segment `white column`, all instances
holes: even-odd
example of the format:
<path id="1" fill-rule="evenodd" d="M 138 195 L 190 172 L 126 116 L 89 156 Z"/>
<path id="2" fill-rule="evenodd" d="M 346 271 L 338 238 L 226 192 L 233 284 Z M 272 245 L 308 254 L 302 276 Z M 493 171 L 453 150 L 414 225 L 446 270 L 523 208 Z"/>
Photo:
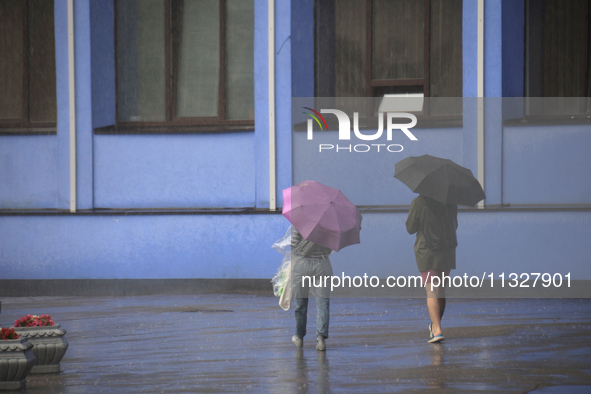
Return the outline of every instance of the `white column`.
<path id="1" fill-rule="evenodd" d="M 478 16 L 477 39 L 477 94 L 478 98 L 477 129 L 477 142 L 478 172 L 477 177 L 484 190 L 484 0 L 478 0 Z M 484 200 L 478 203 L 478 208 L 484 208 Z"/>
<path id="2" fill-rule="evenodd" d="M 73 0 L 68 0 L 67 6 L 68 14 L 68 55 L 69 89 L 69 122 L 70 158 L 70 212 L 76 212 L 76 190 L 77 186 L 76 177 L 76 119 L 76 106 L 75 102 L 76 98 L 75 89 L 75 68 L 74 35 L 74 5 Z"/>
<path id="3" fill-rule="evenodd" d="M 274 0 L 268 0 L 268 50 L 269 58 L 268 62 L 269 84 L 269 176 L 270 210 L 276 210 L 276 147 L 275 124 L 275 67 L 274 18 Z"/>

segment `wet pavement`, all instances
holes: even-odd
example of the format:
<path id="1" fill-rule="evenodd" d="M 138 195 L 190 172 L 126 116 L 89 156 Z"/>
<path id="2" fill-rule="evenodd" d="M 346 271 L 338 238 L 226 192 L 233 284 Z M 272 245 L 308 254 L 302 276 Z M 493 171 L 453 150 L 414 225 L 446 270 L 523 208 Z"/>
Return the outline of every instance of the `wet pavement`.
<path id="1" fill-rule="evenodd" d="M 296 349 L 290 340 L 294 325 L 293 311 L 282 312 L 273 296 L 243 294 L 207 294 L 112 297 L 35 297 L 3 298 L 0 325 L 6 327 L 25 314 L 49 314 L 68 331 L 66 337 L 70 346 L 62 362 L 60 374 L 28 376 L 26 393 L 157 393 L 161 392 L 214 393 L 222 392 L 283 393 L 393 393 L 416 392 L 467 393 L 591 393 L 591 299 L 450 299 L 443 322 L 445 343 L 428 345 L 428 320 L 425 301 L 420 299 L 360 299 L 336 298 L 331 301 L 331 326 L 326 352 L 315 351 L 315 301 L 310 301 L 308 330 L 303 349 Z"/>

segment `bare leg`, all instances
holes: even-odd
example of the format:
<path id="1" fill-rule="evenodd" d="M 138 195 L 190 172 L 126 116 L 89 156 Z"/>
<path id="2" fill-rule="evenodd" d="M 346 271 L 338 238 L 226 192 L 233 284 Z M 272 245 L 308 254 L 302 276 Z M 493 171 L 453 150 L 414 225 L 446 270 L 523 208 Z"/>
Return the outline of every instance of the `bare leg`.
<path id="1" fill-rule="evenodd" d="M 432 291 L 430 282 L 426 287 L 427 297 L 427 305 L 429 314 L 432 324 L 432 332 L 434 336 L 442 335 L 441 320 L 443 316 L 445 310 L 446 304 L 445 294 L 443 288 L 433 287 Z"/>
<path id="2" fill-rule="evenodd" d="M 440 320 L 442 319 L 445 311 L 446 303 L 446 298 L 438 298 L 439 302 L 440 316 Z"/>
<path id="3" fill-rule="evenodd" d="M 442 334 L 441 325 L 441 312 L 440 308 L 439 299 L 435 298 L 431 298 L 427 297 L 427 304 L 429 315 L 431 319 L 432 325 L 432 331 L 434 336 L 440 335 Z"/>

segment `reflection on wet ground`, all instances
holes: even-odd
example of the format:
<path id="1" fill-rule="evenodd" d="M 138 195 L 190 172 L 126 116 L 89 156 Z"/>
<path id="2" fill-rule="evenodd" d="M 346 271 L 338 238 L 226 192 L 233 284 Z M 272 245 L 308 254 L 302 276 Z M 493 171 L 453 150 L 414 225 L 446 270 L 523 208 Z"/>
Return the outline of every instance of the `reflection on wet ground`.
<path id="1" fill-rule="evenodd" d="M 591 392 L 591 299 L 512 299 L 449 300 L 443 327 L 446 340 L 440 344 L 428 344 L 428 319 L 424 299 L 333 299 L 331 303 L 331 327 L 326 352 L 315 351 L 314 301 L 310 302 L 308 334 L 303 349 L 296 349 L 290 341 L 294 324 L 293 311 L 282 312 L 273 296 L 209 294 L 182 296 L 3 298 L 0 325 L 7 327 L 24 314 L 49 314 L 66 329 L 70 346 L 62 364 L 62 373 L 55 375 L 30 375 L 27 379 L 27 393 L 225 392 L 292 393 L 370 392 L 383 393 L 435 391 L 444 393 L 493 392 L 576 393 Z"/>

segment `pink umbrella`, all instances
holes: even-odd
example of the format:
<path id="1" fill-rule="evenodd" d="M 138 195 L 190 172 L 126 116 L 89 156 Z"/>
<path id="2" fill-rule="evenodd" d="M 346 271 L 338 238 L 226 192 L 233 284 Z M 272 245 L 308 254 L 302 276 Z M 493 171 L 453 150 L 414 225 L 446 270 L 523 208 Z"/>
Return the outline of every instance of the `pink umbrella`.
<path id="1" fill-rule="evenodd" d="M 306 240 L 316 243 L 331 249 L 337 251 L 349 245 L 360 243 L 360 235 L 362 216 L 358 210 L 340 190 L 322 184 L 315 181 L 307 181 L 283 190 L 283 214 L 294 226 Z"/>

